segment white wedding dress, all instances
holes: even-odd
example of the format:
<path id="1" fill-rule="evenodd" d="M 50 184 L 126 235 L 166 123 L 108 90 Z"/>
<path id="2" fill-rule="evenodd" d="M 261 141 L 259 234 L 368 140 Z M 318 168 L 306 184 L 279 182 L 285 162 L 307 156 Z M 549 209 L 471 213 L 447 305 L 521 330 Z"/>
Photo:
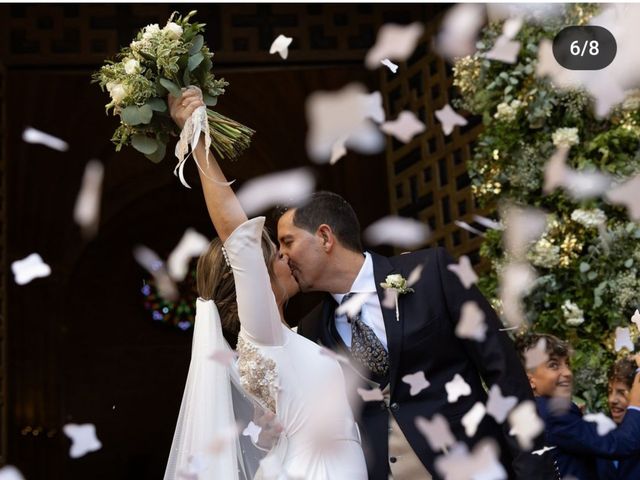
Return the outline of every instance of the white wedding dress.
<path id="1" fill-rule="evenodd" d="M 281 321 L 261 247 L 261 238 L 265 217 L 259 217 L 247 221 L 238 227 L 223 244 L 234 275 L 241 328 L 238 343 L 238 367 L 242 386 L 276 414 L 276 421 L 284 428 L 280 439 L 262 462 L 256 478 L 265 479 L 296 478 L 308 480 L 367 480 L 367 472 L 359 435 L 348 400 L 342 369 L 337 360 L 322 352 L 322 347 L 288 329 Z"/>

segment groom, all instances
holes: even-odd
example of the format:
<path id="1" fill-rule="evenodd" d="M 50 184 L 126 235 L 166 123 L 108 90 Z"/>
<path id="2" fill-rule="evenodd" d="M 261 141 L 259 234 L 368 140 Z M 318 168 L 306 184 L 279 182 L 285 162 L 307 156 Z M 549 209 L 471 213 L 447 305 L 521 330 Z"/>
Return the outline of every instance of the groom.
<path id="1" fill-rule="evenodd" d="M 281 253 L 288 256 L 290 268 L 302 291 L 327 291 L 324 302 L 300 322 L 297 333 L 330 348 L 349 353 L 383 392 L 384 401 L 365 402 L 359 423 L 371 480 L 405 480 L 440 479 L 433 462 L 442 451 L 433 451 L 414 423 L 419 415 L 430 419 L 437 413 L 444 416 L 457 440 L 466 442 L 470 448 L 481 439 L 490 437 L 498 443 L 501 453 L 500 460 L 511 478 L 548 480 L 558 478 L 548 455 L 537 456 L 521 450 L 514 437 L 508 435 L 508 421 L 501 427 L 487 414 L 479 425 L 476 434 L 469 440 L 460 421 L 476 402 L 486 403 L 487 395 L 483 386 L 499 385 L 504 396 L 515 396 L 519 402 L 533 399 L 528 381 L 510 338 L 501 330 L 501 323 L 487 301 L 475 287 L 466 289 L 455 274 L 446 267 L 453 262 L 442 248 L 432 248 L 389 258 L 363 251 L 358 220 L 351 206 L 339 195 L 329 192 L 317 192 L 303 205 L 285 211 L 278 221 L 278 237 Z M 473 300 L 484 313 L 487 328 L 485 341 L 457 338 L 455 331 L 463 304 Z M 390 274 L 400 274 L 406 279 L 419 264 L 424 266 L 421 277 L 412 287 L 415 292 L 398 295 L 399 319 L 395 310 L 381 307 L 385 294 L 382 284 Z M 351 317 L 336 314 L 336 307 L 355 293 L 370 293 L 358 314 Z M 449 403 L 444 387 L 458 373 L 471 388 L 471 394 Z M 403 376 L 424 371 L 430 386 L 413 396 Z M 540 436 L 535 443 L 533 451 L 544 447 Z"/>

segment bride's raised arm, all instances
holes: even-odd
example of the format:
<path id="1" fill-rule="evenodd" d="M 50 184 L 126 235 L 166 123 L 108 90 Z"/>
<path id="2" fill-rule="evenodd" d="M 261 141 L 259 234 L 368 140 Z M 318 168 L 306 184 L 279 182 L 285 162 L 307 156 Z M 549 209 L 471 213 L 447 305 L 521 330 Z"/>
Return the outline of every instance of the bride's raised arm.
<path id="1" fill-rule="evenodd" d="M 198 161 L 200 168 L 198 169 L 208 211 L 217 233 L 223 243 L 237 227 L 246 221 L 247 217 L 231 187 L 222 185 L 227 181 L 215 158 L 210 152 L 208 166 L 205 160 L 206 153 L 204 143 L 201 138 L 194 153 Z M 171 117 L 182 130 L 186 121 L 197 107 L 205 106 L 198 91 L 194 89 L 186 89 L 178 100 L 169 94 L 168 101 Z M 215 179 L 219 184 L 215 183 L 209 179 Z M 206 177 L 200 169 L 205 171 Z"/>

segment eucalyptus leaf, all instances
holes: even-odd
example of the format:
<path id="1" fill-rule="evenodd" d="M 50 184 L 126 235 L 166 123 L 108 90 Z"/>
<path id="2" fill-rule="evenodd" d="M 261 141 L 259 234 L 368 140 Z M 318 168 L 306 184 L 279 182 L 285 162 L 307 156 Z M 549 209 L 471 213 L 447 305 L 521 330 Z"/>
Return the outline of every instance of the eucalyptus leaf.
<path id="1" fill-rule="evenodd" d="M 158 150 L 159 144 L 154 138 L 151 138 L 141 134 L 134 134 L 131 138 L 131 143 L 134 148 L 140 152 L 146 155 L 150 155 L 154 153 Z"/>
<path id="2" fill-rule="evenodd" d="M 585 262 L 581 262 L 579 266 L 580 272 L 584 273 L 590 270 L 590 268 L 591 268 L 589 264 Z"/>
<path id="3" fill-rule="evenodd" d="M 140 111 L 138 107 L 134 105 L 125 108 L 120 112 L 121 120 L 126 124 L 132 126 L 138 125 L 144 123 L 144 118 Z"/>
<path id="4" fill-rule="evenodd" d="M 200 64 L 204 59 L 204 55 L 200 52 L 197 53 L 189 57 L 188 66 L 188 70 L 191 71 L 195 70 Z"/>
<path id="5" fill-rule="evenodd" d="M 138 108 L 139 113 L 143 124 L 148 124 L 151 120 L 153 115 L 153 111 L 151 107 L 147 104 L 144 105 Z"/>
<path id="6" fill-rule="evenodd" d="M 197 35 L 193 38 L 193 42 L 191 47 L 189 50 L 189 55 L 191 56 L 199 52 L 202 48 L 204 43 L 204 39 L 202 35 Z"/>
<path id="7" fill-rule="evenodd" d="M 213 106 L 217 105 L 218 99 L 218 98 L 205 93 L 204 92 L 203 97 L 204 103 L 208 106 Z"/>
<path id="8" fill-rule="evenodd" d="M 180 97 L 182 93 L 180 87 L 170 80 L 165 78 L 160 78 L 159 83 L 165 88 L 175 97 L 178 98 Z"/>
<path id="9" fill-rule="evenodd" d="M 147 103 L 153 111 L 162 112 L 166 112 L 167 110 L 167 105 L 165 100 L 161 98 L 152 98 L 147 101 Z"/>
<path id="10" fill-rule="evenodd" d="M 624 265 L 626 268 L 630 268 L 632 266 L 634 262 L 632 258 L 628 258 L 624 263 Z"/>
<path id="11" fill-rule="evenodd" d="M 166 154 L 166 144 L 162 143 L 161 141 L 157 141 L 157 149 L 154 153 L 150 154 L 145 154 L 146 158 L 147 158 L 152 161 L 152 162 L 157 163 L 161 162 L 164 158 Z"/>
<path id="12" fill-rule="evenodd" d="M 183 83 L 185 86 L 189 86 L 191 83 L 191 78 L 189 69 L 185 69 L 183 75 Z"/>
<path id="13" fill-rule="evenodd" d="M 591 271 L 587 274 L 587 278 L 590 280 L 594 280 L 596 279 L 598 275 L 597 272 L 593 271 Z"/>

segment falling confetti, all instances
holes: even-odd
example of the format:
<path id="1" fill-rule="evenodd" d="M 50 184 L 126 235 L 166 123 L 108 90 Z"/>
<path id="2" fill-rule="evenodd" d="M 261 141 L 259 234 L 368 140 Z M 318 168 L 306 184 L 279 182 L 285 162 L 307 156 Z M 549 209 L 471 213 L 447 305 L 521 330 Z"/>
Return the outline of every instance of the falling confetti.
<path id="1" fill-rule="evenodd" d="M 507 480 L 507 474 L 504 468 L 499 461 L 499 448 L 494 440 L 486 438 L 482 440 L 475 445 L 471 454 L 469 454 L 467 445 L 461 442 L 454 445 L 449 452 L 436 458 L 435 465 L 437 472 L 446 480 Z"/>
<path id="2" fill-rule="evenodd" d="M 424 269 L 424 265 L 420 264 L 419 264 L 412 270 L 408 278 L 407 279 L 407 286 L 410 287 L 417 283 L 420 279 L 422 275 L 422 273 Z"/>
<path id="3" fill-rule="evenodd" d="M 435 115 L 437 119 L 441 122 L 442 129 L 445 135 L 451 134 L 456 126 L 464 126 L 468 123 L 466 119 L 460 115 L 448 104 L 441 109 L 435 111 Z"/>
<path id="4" fill-rule="evenodd" d="M 478 426 L 484 417 L 486 412 L 486 408 L 482 402 L 476 402 L 472 408 L 463 416 L 461 422 L 465 429 L 465 433 L 467 437 L 472 438 L 476 434 Z"/>
<path id="5" fill-rule="evenodd" d="M 288 55 L 288 48 L 292 42 L 293 39 L 291 37 L 287 37 L 281 34 L 274 40 L 270 48 L 269 53 L 271 54 L 278 53 L 282 59 L 287 59 Z"/>
<path id="6" fill-rule="evenodd" d="M 545 445 L 542 449 L 533 451 L 531 452 L 533 455 L 537 455 L 541 456 L 548 451 L 550 451 L 558 447 L 554 446 L 550 446 L 552 447 L 546 446 Z"/>
<path id="7" fill-rule="evenodd" d="M 24 285 L 37 278 L 48 277 L 51 273 L 51 268 L 46 264 L 38 253 L 32 253 L 23 259 L 12 262 L 11 269 L 14 275 L 15 282 L 19 285 Z"/>
<path id="8" fill-rule="evenodd" d="M 415 373 L 406 375 L 402 377 L 402 381 L 410 386 L 410 395 L 414 396 L 430 386 L 430 382 L 426 379 L 424 371 L 420 371 Z"/>
<path id="9" fill-rule="evenodd" d="M 449 403 L 453 403 L 457 401 L 461 396 L 466 396 L 471 394 L 471 388 L 462 377 L 460 374 L 455 374 L 454 378 L 450 381 L 445 384 L 445 389 L 447 393 L 447 399 Z"/>
<path id="10" fill-rule="evenodd" d="M 537 414 L 535 403 L 530 400 L 525 400 L 516 407 L 508 416 L 511 427 L 509 434 L 515 436 L 521 448 L 525 450 L 531 450 L 533 445 L 533 441 L 538 435 L 544 431 L 544 424 Z"/>
<path id="11" fill-rule="evenodd" d="M 167 271 L 164 263 L 154 251 L 144 245 L 139 245 L 133 248 L 133 255 L 137 262 L 151 274 L 156 282 L 159 293 L 165 299 L 173 301 L 178 298 L 178 291 L 176 286 Z"/>
<path id="12" fill-rule="evenodd" d="M 279 204 L 295 204 L 303 201 L 313 192 L 315 185 L 315 179 L 310 169 L 304 168 L 298 168 L 281 172 L 273 173 L 249 180 L 239 189 L 237 196 L 247 216 L 251 217 Z"/>
<path id="13" fill-rule="evenodd" d="M 381 64 L 382 64 L 387 67 L 391 72 L 395 74 L 396 73 L 398 69 L 398 65 L 385 58 L 386 59 L 381 60 Z"/>
<path id="14" fill-rule="evenodd" d="M 384 244 L 410 249 L 422 246 L 428 239 L 430 235 L 430 230 L 428 226 L 417 220 L 410 218 L 395 216 L 386 216 L 367 227 L 363 234 L 365 241 L 370 245 L 374 246 Z"/>
<path id="15" fill-rule="evenodd" d="M 338 316 L 346 314 L 347 318 L 353 318 L 361 311 L 362 307 L 371 296 L 372 294 L 368 292 L 362 293 L 356 293 L 350 297 L 347 301 L 342 304 L 336 309 L 335 314 Z"/>
<path id="16" fill-rule="evenodd" d="M 104 166 L 99 160 L 90 160 L 87 165 L 84 172 L 82 183 L 74 208 L 74 220 L 81 228 L 84 236 L 87 238 L 93 237 L 96 233 L 99 221 L 100 203 L 104 173 Z"/>
<path id="17" fill-rule="evenodd" d="M 489 392 L 486 407 L 488 415 L 491 415 L 500 425 L 504 422 L 511 411 L 517 404 L 518 400 L 515 396 L 503 396 L 500 386 L 494 383 Z"/>
<path id="18" fill-rule="evenodd" d="M 536 368 L 540 365 L 548 360 L 549 356 L 546 350 L 547 346 L 546 339 L 541 337 L 536 343 L 534 347 L 527 350 L 524 355 L 525 359 L 525 370 L 532 370 Z"/>
<path id="19" fill-rule="evenodd" d="M 16 467 L 9 465 L 0 468 L 0 480 L 25 480 L 20 471 Z"/>
<path id="20" fill-rule="evenodd" d="M 617 427 L 616 423 L 610 418 L 602 413 L 593 413 L 591 414 L 587 414 L 583 416 L 583 420 L 586 421 L 596 423 L 597 427 L 597 431 L 598 435 L 603 436 L 607 435 L 611 431 L 616 429 Z"/>
<path id="21" fill-rule="evenodd" d="M 378 388 L 374 388 L 370 390 L 362 388 L 357 388 L 357 392 L 360 396 L 364 402 L 373 401 L 380 401 L 385 400 L 381 390 Z"/>
<path id="22" fill-rule="evenodd" d="M 102 444 L 98 439 L 96 435 L 96 430 L 94 424 L 84 424 L 80 425 L 76 424 L 66 424 L 63 428 L 63 432 L 71 439 L 72 443 L 69 454 L 71 458 L 78 458 L 83 456 L 90 452 L 96 451 L 102 448 Z"/>
<path id="23" fill-rule="evenodd" d="M 382 99 L 380 92 L 367 93 L 366 89 L 362 84 L 352 83 L 337 91 L 316 91 L 307 98 L 306 105 L 306 110 L 308 129 L 306 145 L 308 154 L 312 160 L 318 163 L 325 163 L 329 161 L 336 146 L 336 142 L 345 144 L 348 148 L 364 154 L 371 154 L 380 152 L 384 147 L 386 140 L 375 123 L 384 123 L 385 115 Z"/>
<path id="24" fill-rule="evenodd" d="M 473 269 L 471 262 L 468 256 L 464 255 L 459 258 L 459 262 L 456 264 L 449 264 L 446 268 L 456 274 L 465 288 L 468 289 L 474 284 L 478 281 L 477 275 Z"/>
<path id="25" fill-rule="evenodd" d="M 640 312 L 637 308 L 631 318 L 631 321 L 636 324 L 639 330 L 640 328 Z"/>
<path id="26" fill-rule="evenodd" d="M 400 141 L 404 143 L 408 143 L 416 135 L 425 131 L 426 127 L 416 116 L 413 112 L 405 110 L 401 112 L 396 120 L 383 123 L 380 128 L 384 133 L 392 135 Z"/>
<path id="27" fill-rule="evenodd" d="M 528 263 L 522 262 L 516 263 L 509 263 L 504 267 L 500 273 L 499 295 L 503 310 L 504 316 L 510 325 L 517 328 L 525 322 L 525 316 L 522 302 L 522 298 L 530 291 L 537 277 L 535 270 Z"/>
<path id="28" fill-rule="evenodd" d="M 478 34 L 485 21 L 485 6 L 478 4 L 459 4 L 449 9 L 441 24 L 441 27 L 435 41 L 435 47 L 438 53 L 447 59 L 452 61 L 456 58 L 463 57 L 474 53 L 476 49 L 475 45 Z"/>
<path id="29" fill-rule="evenodd" d="M 66 152 L 69 148 L 68 143 L 56 137 L 31 127 L 27 127 L 23 132 L 22 138 L 25 142 L 33 144 L 41 144 L 55 150 Z"/>
<path id="30" fill-rule="evenodd" d="M 258 441 L 259 436 L 262 430 L 262 428 L 254 423 L 253 421 L 250 421 L 246 428 L 242 431 L 242 435 L 250 437 L 253 443 L 256 444 Z"/>
<path id="31" fill-rule="evenodd" d="M 415 423 L 417 428 L 427 440 L 432 450 L 437 451 L 445 450 L 455 444 L 455 438 L 452 433 L 445 417 L 440 414 L 435 414 L 430 421 L 424 417 L 418 415 L 415 419 Z"/>
<path id="32" fill-rule="evenodd" d="M 524 208 L 513 206 L 508 206 L 503 215 L 506 227 L 504 240 L 506 248 L 510 255 L 517 259 L 522 259 L 525 257 L 531 242 L 538 239 L 544 231 L 547 225 L 547 215 L 540 210 L 533 208 Z"/>
<path id="33" fill-rule="evenodd" d="M 516 63 L 521 46 L 520 42 L 512 40 L 504 35 L 502 35 L 496 39 L 493 47 L 485 54 L 485 58 L 498 61 L 505 63 L 512 64 Z"/>
<path id="34" fill-rule="evenodd" d="M 627 348 L 630 352 L 634 352 L 634 346 L 631 338 L 630 329 L 627 327 L 616 327 L 615 334 L 615 351 L 618 352 L 623 348 Z"/>
<path id="35" fill-rule="evenodd" d="M 389 24 L 383 25 L 379 30 L 375 45 L 367 52 L 365 59 L 365 66 L 371 70 L 375 69 L 384 60 L 404 61 L 411 55 L 424 32 L 424 26 L 418 21 L 408 25 Z"/>
<path id="36" fill-rule="evenodd" d="M 461 312 L 461 317 L 455 329 L 455 333 L 459 338 L 470 339 L 480 342 L 484 341 L 486 337 L 487 326 L 485 322 L 485 314 L 474 301 L 468 301 L 463 304 Z"/>
<path id="37" fill-rule="evenodd" d="M 174 281 L 183 281 L 188 271 L 189 263 L 193 257 L 197 257 L 207 250 L 210 241 L 204 236 L 191 228 L 187 228 L 180 241 L 168 257 L 167 264 L 168 273 Z"/>
<path id="38" fill-rule="evenodd" d="M 620 185 L 616 186 L 611 190 L 606 193 L 606 198 L 610 203 L 624 205 L 627 209 L 629 217 L 630 218 L 635 221 L 640 221 L 640 175 L 636 175 L 636 176 Z"/>

